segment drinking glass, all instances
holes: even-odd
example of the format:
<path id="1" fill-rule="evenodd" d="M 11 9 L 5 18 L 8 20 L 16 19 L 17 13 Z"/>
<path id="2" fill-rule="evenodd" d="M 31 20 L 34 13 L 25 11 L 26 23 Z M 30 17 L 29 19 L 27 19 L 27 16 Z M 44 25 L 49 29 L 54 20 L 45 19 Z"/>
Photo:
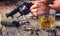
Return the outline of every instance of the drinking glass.
<path id="1" fill-rule="evenodd" d="M 52 30 L 52 27 L 54 27 L 54 24 L 55 24 L 55 14 L 56 14 L 56 11 L 54 9 L 50 9 L 48 15 L 47 13 L 44 13 L 44 11 L 43 10 L 40 10 L 38 11 L 40 13 L 38 14 L 38 22 L 41 28 L 41 29 L 43 29 L 47 31 L 47 30 Z M 42 36 L 46 36 L 46 33 L 43 32 L 43 30 L 42 30 Z M 51 35 L 53 35 L 51 34 Z M 43 34 L 44 33 L 44 34 Z M 44 35 L 45 34 L 45 35 Z"/>

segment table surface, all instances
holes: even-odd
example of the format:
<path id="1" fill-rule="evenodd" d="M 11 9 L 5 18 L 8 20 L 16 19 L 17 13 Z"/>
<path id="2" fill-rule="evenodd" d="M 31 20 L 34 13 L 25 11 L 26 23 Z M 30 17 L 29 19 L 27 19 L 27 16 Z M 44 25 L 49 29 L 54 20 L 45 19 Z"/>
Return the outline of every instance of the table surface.
<path id="1" fill-rule="evenodd" d="M 1 34 L 6 36 L 38 36 L 38 35 L 36 35 L 35 31 L 33 34 L 30 34 L 28 31 L 25 31 L 22 29 L 24 26 L 22 25 L 21 27 L 18 27 L 18 28 L 17 27 L 5 27 L 5 28 L 3 26 L 4 30 L 2 31 L 3 34 Z M 30 26 L 34 27 L 34 28 L 37 27 L 37 30 L 39 28 L 37 24 L 37 21 L 32 19 L 26 19 L 30 21 Z M 56 20 L 56 23 L 58 26 L 60 26 L 60 20 Z M 45 31 L 43 31 L 44 33 L 42 34 L 43 36 L 45 35 L 48 36 L 48 32 Z M 56 32 L 58 35 L 60 35 L 59 33 L 60 33 L 60 31 Z M 41 36 L 41 32 L 39 32 L 39 36 Z M 29 27 L 29 25 L 25 25 L 26 27 Z M 7 34 L 7 32 L 9 33 Z M 7 29 L 5 30 L 5 29 Z M 44 34 L 44 35 L 43 34 Z"/>

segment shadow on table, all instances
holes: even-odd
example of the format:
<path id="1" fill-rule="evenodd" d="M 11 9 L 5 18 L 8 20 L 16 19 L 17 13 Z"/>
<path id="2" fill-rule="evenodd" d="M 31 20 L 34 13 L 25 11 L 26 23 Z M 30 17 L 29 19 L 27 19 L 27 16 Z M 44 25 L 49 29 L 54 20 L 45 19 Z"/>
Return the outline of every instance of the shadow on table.
<path id="1" fill-rule="evenodd" d="M 60 21 L 60 16 L 56 16 L 56 21 Z"/>

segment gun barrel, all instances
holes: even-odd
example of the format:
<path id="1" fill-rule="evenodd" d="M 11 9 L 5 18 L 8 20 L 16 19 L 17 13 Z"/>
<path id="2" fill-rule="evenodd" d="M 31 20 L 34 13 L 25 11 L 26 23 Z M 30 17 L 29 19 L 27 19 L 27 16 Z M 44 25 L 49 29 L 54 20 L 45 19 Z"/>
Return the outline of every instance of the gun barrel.
<path id="1" fill-rule="evenodd" d="M 19 10 L 15 9 L 11 12 L 6 14 L 6 17 L 12 16 L 17 13 L 17 11 Z"/>

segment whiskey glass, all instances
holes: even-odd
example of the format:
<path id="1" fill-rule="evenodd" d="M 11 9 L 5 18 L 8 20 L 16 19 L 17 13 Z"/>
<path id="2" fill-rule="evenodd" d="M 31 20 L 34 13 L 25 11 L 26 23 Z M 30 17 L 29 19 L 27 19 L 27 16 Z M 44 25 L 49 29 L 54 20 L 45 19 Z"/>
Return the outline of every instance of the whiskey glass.
<path id="1" fill-rule="evenodd" d="M 53 28 L 55 24 L 55 17 L 56 11 L 54 9 L 50 9 L 48 13 L 44 13 L 44 11 L 42 10 L 37 11 L 39 12 L 38 17 L 38 23 L 40 26 L 42 33 L 41 31 L 41 36 L 48 36 L 50 35 L 53 36 L 51 35 L 55 36 L 55 32 L 54 34 L 49 32 L 46 33 L 46 31 L 53 31 L 55 29 Z M 49 33 L 50 33 L 50 34 L 49 35 Z"/>
<path id="2" fill-rule="evenodd" d="M 42 10 L 38 11 L 40 12 L 38 15 L 38 22 L 41 28 L 46 28 L 44 29 L 52 28 L 55 23 L 55 14 L 56 14 L 55 10 L 51 9 L 50 10 L 48 14 L 43 12 Z"/>

